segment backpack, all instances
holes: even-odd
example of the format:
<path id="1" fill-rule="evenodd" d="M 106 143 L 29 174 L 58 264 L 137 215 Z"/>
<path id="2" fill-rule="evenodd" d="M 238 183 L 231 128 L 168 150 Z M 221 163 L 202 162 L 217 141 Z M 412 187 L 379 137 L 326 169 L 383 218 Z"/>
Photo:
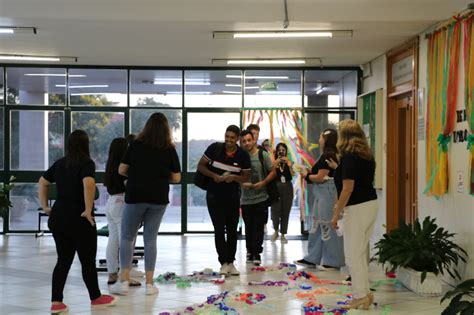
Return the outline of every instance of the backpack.
<path id="1" fill-rule="evenodd" d="M 280 198 L 275 179 L 274 179 L 268 183 L 266 187 L 267 188 L 267 192 L 269 196 L 269 201 L 272 203 L 278 201 Z M 263 149 L 259 149 L 258 154 L 259 160 L 262 166 L 264 177 L 268 176 L 269 170 L 266 169 L 264 161 L 263 153 L 264 151 L 266 152 L 267 151 Z"/>
<path id="2" fill-rule="evenodd" d="M 212 179 L 202 173 L 197 169 L 196 170 L 196 171 L 193 183 L 198 187 L 206 191 L 208 191 L 207 190 Z M 224 146 L 224 143 L 222 143 L 216 142 L 216 147 L 214 153 L 214 157 L 216 157 L 222 150 Z M 209 161 L 208 166 L 212 165 L 214 161 L 210 160 Z"/>

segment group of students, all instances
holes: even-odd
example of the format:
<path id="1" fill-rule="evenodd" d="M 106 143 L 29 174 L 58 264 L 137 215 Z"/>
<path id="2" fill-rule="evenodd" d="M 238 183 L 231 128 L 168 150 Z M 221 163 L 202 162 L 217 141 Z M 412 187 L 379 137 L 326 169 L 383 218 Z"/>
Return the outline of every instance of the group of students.
<path id="1" fill-rule="evenodd" d="M 207 148 L 198 164 L 198 171 L 211 179 L 206 192 L 207 205 L 214 228 L 215 245 L 222 275 L 240 275 L 234 264 L 237 245 L 237 228 L 241 211 L 245 226 L 247 261 L 259 266 L 263 249 L 264 229 L 268 216 L 268 206 L 272 208 L 272 220 L 275 231 L 271 241 L 278 239 L 280 231 L 282 244 L 287 242 L 285 237 L 293 198 L 292 178 L 294 174 L 292 162 L 287 158 L 288 148 L 284 143 L 277 144 L 273 158 L 265 149 L 257 145 L 259 128 L 255 124 L 242 131 L 235 124 L 226 128 L 224 143 L 215 142 Z M 336 267 L 347 264 L 351 273 L 354 298 L 349 306 L 353 309 L 374 301 L 368 286 L 367 245 L 377 214 L 376 195 L 372 185 L 375 168 L 375 162 L 362 130 L 355 120 L 345 120 L 340 123 L 338 141 L 336 131 L 328 129 L 322 133 L 320 140 L 323 153 L 311 171 L 303 174 L 308 181 L 314 182 L 315 199 L 314 226 L 309 236 L 308 255 L 298 262 L 311 266 L 321 262 Z M 131 280 L 130 274 L 136 237 L 141 226 L 143 227 L 146 284 L 145 293 L 149 295 L 158 294 L 158 289 L 153 282 L 157 251 L 156 240 L 160 224 L 168 203 L 169 184 L 181 182 L 181 170 L 177 153 L 171 137 L 168 121 L 162 113 L 155 113 L 150 116 L 140 134 L 131 143 L 123 138 L 114 139 L 110 147 L 104 182 L 110 196 L 106 206 L 106 213 L 109 226 L 109 240 L 107 251 L 109 292 L 121 295 L 127 294 L 131 285 L 141 285 Z M 92 307 L 114 305 L 118 298 L 100 293 L 96 268 L 97 236 L 93 208 L 95 189 L 95 165 L 89 155 L 89 138 L 83 130 L 75 130 L 69 137 L 65 156 L 54 163 L 39 180 L 39 198 L 43 209 L 49 216 L 48 225 L 55 241 L 58 258 L 52 277 L 52 314 L 67 311 L 67 305 L 63 303 L 63 292 L 67 276 L 76 252 L 81 262 L 83 279 L 89 292 Z M 341 254 L 342 240 L 335 233 L 340 215 L 344 208 L 344 255 Z M 57 184 L 57 198 L 52 208 L 48 208 L 48 189 L 52 182 Z M 278 198 L 271 200 L 266 187 L 273 182 L 278 192 Z"/>

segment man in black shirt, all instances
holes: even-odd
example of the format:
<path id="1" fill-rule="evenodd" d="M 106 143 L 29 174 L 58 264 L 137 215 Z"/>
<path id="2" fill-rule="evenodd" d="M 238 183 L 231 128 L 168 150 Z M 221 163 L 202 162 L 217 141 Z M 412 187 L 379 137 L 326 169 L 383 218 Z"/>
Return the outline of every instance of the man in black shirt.
<path id="1" fill-rule="evenodd" d="M 215 235 L 215 244 L 218 255 L 219 262 L 221 263 L 220 274 L 227 275 L 239 275 L 239 271 L 235 268 L 234 264 L 237 241 L 237 227 L 239 218 L 240 198 L 240 190 L 239 183 L 245 182 L 249 180 L 250 172 L 250 159 L 248 153 L 239 147 L 236 142 L 239 140 L 240 128 L 234 125 L 230 125 L 226 130 L 225 137 L 225 143 L 213 143 L 206 150 L 198 165 L 198 170 L 204 175 L 212 179 L 207 190 L 206 199 L 209 212 L 214 227 Z"/>

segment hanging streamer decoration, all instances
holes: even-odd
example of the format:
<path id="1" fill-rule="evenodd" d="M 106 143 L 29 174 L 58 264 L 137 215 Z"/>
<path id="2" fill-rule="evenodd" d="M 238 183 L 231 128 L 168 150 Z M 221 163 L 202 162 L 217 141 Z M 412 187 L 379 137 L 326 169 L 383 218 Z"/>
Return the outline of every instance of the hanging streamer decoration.
<path id="1" fill-rule="evenodd" d="M 473 30 L 474 15 L 469 15 L 463 22 L 464 40 L 463 44 L 464 48 L 464 81 L 465 89 L 464 93 L 465 101 L 465 106 L 467 117 L 470 134 L 468 135 L 467 142 L 467 148 L 470 152 L 469 157 L 469 163 L 470 183 L 468 188 L 470 195 L 474 195 L 474 34 Z"/>
<path id="2" fill-rule="evenodd" d="M 426 127 L 426 145 L 427 161 L 426 166 L 427 182 L 427 186 L 424 193 L 437 197 L 439 197 L 448 192 L 449 183 L 448 154 L 448 145 L 452 139 L 450 135 L 453 131 L 455 123 L 455 115 L 458 85 L 458 72 L 461 31 L 461 24 L 457 21 L 447 27 L 439 30 L 429 36 L 428 41 L 428 74 L 427 78 L 428 94 L 427 106 L 428 116 Z"/>

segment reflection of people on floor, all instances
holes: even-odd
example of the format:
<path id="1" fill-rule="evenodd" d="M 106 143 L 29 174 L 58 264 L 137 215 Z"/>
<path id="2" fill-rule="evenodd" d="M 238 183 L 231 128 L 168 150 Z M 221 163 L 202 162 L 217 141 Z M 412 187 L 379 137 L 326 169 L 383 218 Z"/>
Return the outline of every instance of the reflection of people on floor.
<path id="1" fill-rule="evenodd" d="M 240 198 L 240 183 L 248 181 L 250 174 L 250 160 L 248 154 L 236 144 L 240 135 L 240 128 L 234 125 L 227 126 L 225 134 L 225 143 L 214 143 L 209 146 L 200 160 L 198 166 L 198 170 L 204 175 L 211 178 L 207 191 L 206 198 L 208 210 L 214 227 L 214 232 L 215 244 L 218 255 L 218 259 L 221 264 L 220 274 L 225 275 L 240 275 L 234 264 L 235 256 L 237 245 L 237 228 L 239 220 Z"/>
<path id="2" fill-rule="evenodd" d="M 295 174 L 293 168 L 293 163 L 288 158 L 288 146 L 284 143 L 279 143 L 276 147 L 273 164 L 276 171 L 276 175 L 275 179 L 277 191 L 278 191 L 279 199 L 272 202 L 271 209 L 271 216 L 273 224 L 274 232 L 271 238 L 271 242 L 275 242 L 279 236 L 279 231 L 281 234 L 281 243 L 284 244 L 288 242 L 285 236 L 287 233 L 290 213 L 293 202 L 294 193 L 293 188 L 292 179 Z"/>

